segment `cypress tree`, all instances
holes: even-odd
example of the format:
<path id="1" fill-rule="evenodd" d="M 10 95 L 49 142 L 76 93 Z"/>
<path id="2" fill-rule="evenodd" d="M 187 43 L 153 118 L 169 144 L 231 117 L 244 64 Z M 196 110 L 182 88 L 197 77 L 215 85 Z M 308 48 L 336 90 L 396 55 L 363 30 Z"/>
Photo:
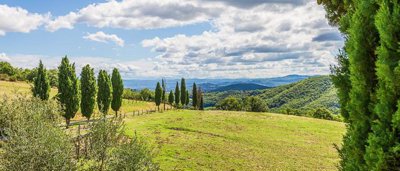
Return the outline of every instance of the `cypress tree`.
<path id="1" fill-rule="evenodd" d="M 168 101 L 170 105 L 173 105 L 174 101 L 174 95 L 172 89 L 169 94 L 169 96 Z"/>
<path id="2" fill-rule="evenodd" d="M 203 94 L 201 94 L 200 103 L 199 102 L 200 106 L 200 108 L 199 106 L 200 110 L 204 110 L 204 103 Z"/>
<path id="3" fill-rule="evenodd" d="M 115 111 L 116 117 L 118 113 L 117 112 L 119 111 L 122 104 L 122 97 L 124 88 L 123 81 L 119 72 L 118 69 L 114 68 L 112 74 L 112 80 L 111 78 L 112 84 L 112 97 L 111 108 Z"/>
<path id="4" fill-rule="evenodd" d="M 177 109 L 179 107 L 180 99 L 180 94 L 179 85 L 177 81 L 175 89 L 175 105 Z"/>
<path id="5" fill-rule="evenodd" d="M 87 120 L 89 120 L 94 110 L 96 99 L 96 81 L 94 73 L 94 69 L 90 67 L 90 65 L 89 64 L 82 68 L 81 77 L 81 85 L 80 83 L 81 91 L 81 112 L 83 116 L 87 118 Z"/>
<path id="6" fill-rule="evenodd" d="M 201 107 L 201 103 L 202 93 L 200 86 L 197 90 L 197 94 L 196 92 L 197 96 L 197 100 L 195 101 L 197 101 L 197 105 L 196 105 L 199 109 Z"/>
<path id="7" fill-rule="evenodd" d="M 162 101 L 164 105 L 164 111 L 166 108 L 166 82 L 163 78 L 162 81 Z"/>
<path id="8" fill-rule="evenodd" d="M 185 98 L 186 98 L 185 102 L 187 103 L 185 104 L 186 106 L 189 105 L 190 98 L 189 95 L 189 91 L 187 90 L 185 94 L 186 94 Z"/>
<path id="9" fill-rule="evenodd" d="M 186 85 L 185 80 L 183 77 L 181 80 L 181 96 L 180 101 L 181 99 L 181 104 L 184 105 L 186 104 Z"/>
<path id="10" fill-rule="evenodd" d="M 192 92 L 192 106 L 195 108 L 193 109 L 197 109 L 197 87 L 196 83 L 193 83 Z"/>
<path id="11" fill-rule="evenodd" d="M 98 82 L 97 80 L 98 86 L 98 90 L 97 99 L 99 111 L 103 113 L 105 115 L 107 115 L 110 105 L 111 99 L 111 94 L 112 90 L 111 83 L 109 76 L 105 70 L 100 70 L 98 76 Z"/>
<path id="12" fill-rule="evenodd" d="M 34 80 L 34 85 L 32 88 L 33 96 L 36 97 L 40 98 L 42 100 L 47 100 L 49 99 L 50 87 L 49 81 L 48 79 L 46 70 L 43 65 L 41 60 L 40 60 Z"/>
<path id="13" fill-rule="evenodd" d="M 158 106 L 158 111 L 160 110 L 159 106 L 160 106 L 162 100 L 162 96 L 163 90 L 159 82 L 157 82 L 157 85 L 155 91 L 155 101 L 157 108 Z"/>
<path id="14" fill-rule="evenodd" d="M 368 143 L 365 158 L 368 170 L 400 170 L 400 140 L 399 136 L 400 128 L 400 101 L 400 54 L 399 50 L 400 32 L 400 6 L 399 1 L 391 0 L 383 0 L 379 2 L 380 7 L 375 17 L 375 24 L 379 33 L 380 45 L 377 49 L 376 53 L 378 57 L 376 64 L 376 72 L 378 80 L 378 84 L 376 92 L 376 99 L 375 112 L 377 116 L 374 119 L 372 123 L 372 133 L 369 134 Z"/>
<path id="15" fill-rule="evenodd" d="M 74 117 L 79 108 L 79 104 L 80 100 L 79 97 L 78 80 L 76 76 L 75 69 L 75 64 L 70 64 L 68 59 L 66 55 L 62 60 L 60 65 L 58 68 L 59 71 L 58 76 L 59 80 L 58 87 L 58 94 L 57 96 L 62 106 L 63 106 L 64 112 L 63 116 L 66 120 L 67 128 L 68 128 L 70 121 L 70 119 Z"/>

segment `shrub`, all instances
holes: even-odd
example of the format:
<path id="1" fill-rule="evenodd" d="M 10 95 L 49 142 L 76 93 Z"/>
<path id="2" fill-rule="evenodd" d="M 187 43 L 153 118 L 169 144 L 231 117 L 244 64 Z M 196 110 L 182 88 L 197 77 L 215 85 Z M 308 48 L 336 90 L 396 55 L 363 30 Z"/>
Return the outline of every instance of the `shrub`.
<path id="1" fill-rule="evenodd" d="M 314 111 L 316 112 L 313 113 L 313 117 L 316 118 L 322 119 L 333 120 L 334 118 L 333 114 L 328 110 L 324 108 L 320 108 Z"/>

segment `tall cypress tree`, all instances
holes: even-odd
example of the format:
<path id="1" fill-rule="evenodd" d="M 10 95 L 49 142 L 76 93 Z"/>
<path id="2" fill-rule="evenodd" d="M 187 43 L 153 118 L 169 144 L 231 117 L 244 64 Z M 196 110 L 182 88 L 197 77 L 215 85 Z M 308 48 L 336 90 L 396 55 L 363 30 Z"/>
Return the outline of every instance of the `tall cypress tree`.
<path id="1" fill-rule="evenodd" d="M 122 97 L 124 88 L 123 81 L 119 72 L 118 69 L 114 68 L 112 73 L 112 77 L 111 82 L 112 80 L 112 98 L 111 107 L 115 112 L 116 116 L 118 115 L 118 111 L 119 111 L 122 104 Z"/>
<path id="2" fill-rule="evenodd" d="M 193 83 L 192 92 L 192 106 L 195 108 L 193 109 L 197 109 L 197 87 L 196 83 Z"/>
<path id="3" fill-rule="evenodd" d="M 180 94 L 179 85 L 177 81 L 175 89 L 175 105 L 177 109 L 179 107 L 180 99 Z"/>
<path id="4" fill-rule="evenodd" d="M 57 96 L 64 110 L 64 114 L 63 115 L 66 120 L 67 128 L 68 128 L 70 121 L 70 119 L 74 117 L 79 108 L 79 101 L 80 103 L 78 84 L 78 80 L 76 76 L 75 69 L 75 64 L 70 64 L 68 59 L 66 55 L 62 60 L 60 65 L 58 68 L 59 71 L 58 76 L 59 80 L 58 87 L 58 94 Z"/>
<path id="5" fill-rule="evenodd" d="M 81 77 L 81 85 L 80 83 L 81 90 L 81 111 L 82 115 L 86 117 L 88 121 L 89 120 L 94 110 L 96 99 L 96 81 L 93 67 L 92 69 L 88 63 L 86 66 L 82 68 Z"/>
<path id="6" fill-rule="evenodd" d="M 111 94 L 112 90 L 111 83 L 109 76 L 105 70 L 100 70 L 98 76 L 98 82 L 97 80 L 98 85 L 98 89 L 97 100 L 99 111 L 103 113 L 105 115 L 107 115 L 110 105 L 111 101 Z"/>
<path id="7" fill-rule="evenodd" d="M 157 82 L 157 85 L 155 91 L 155 101 L 157 108 L 158 106 L 158 111 L 160 111 L 159 105 L 160 106 L 162 100 L 162 96 L 163 90 L 159 82 Z"/>
<path id="8" fill-rule="evenodd" d="M 184 105 L 186 104 L 186 83 L 184 78 L 182 78 L 181 81 L 181 96 L 180 101 L 181 99 L 181 104 Z"/>
<path id="9" fill-rule="evenodd" d="M 169 94 L 168 101 L 170 105 L 173 105 L 174 101 L 175 97 L 174 99 L 174 94 L 172 90 L 171 90 Z"/>
<path id="10" fill-rule="evenodd" d="M 369 134 L 368 143 L 365 158 L 368 170 L 400 170 L 400 108 L 400 53 L 399 49 L 400 33 L 400 2 L 396 0 L 383 0 L 379 2 L 380 7 L 375 17 L 375 24 L 379 32 L 380 44 L 376 52 L 378 58 L 376 62 L 376 72 L 378 79 L 378 84 L 376 92 L 376 99 L 375 112 L 377 116 L 373 118 L 372 127 L 372 133 Z"/>
<path id="11" fill-rule="evenodd" d="M 46 70 L 43 65 L 41 60 L 40 60 L 34 80 L 34 85 L 32 88 L 33 96 L 36 97 L 40 98 L 42 100 L 47 100 L 49 99 L 50 87 L 49 81 L 48 79 Z"/>
<path id="12" fill-rule="evenodd" d="M 197 100 L 195 101 L 197 101 L 197 105 L 196 105 L 200 110 L 201 104 L 202 92 L 200 87 L 198 88 L 197 89 L 197 94 L 196 92 L 197 96 Z"/>
<path id="13" fill-rule="evenodd" d="M 189 91 L 187 90 L 185 94 L 186 94 L 185 98 L 187 99 L 185 101 L 186 105 L 185 103 L 186 106 L 189 105 L 190 98 L 189 95 Z"/>
<path id="14" fill-rule="evenodd" d="M 162 81 L 162 101 L 164 105 L 164 111 L 166 108 L 166 82 L 163 78 Z"/>
<path id="15" fill-rule="evenodd" d="M 199 102 L 200 106 L 199 109 L 202 110 L 204 110 L 204 101 L 203 96 L 201 93 L 200 104 Z"/>

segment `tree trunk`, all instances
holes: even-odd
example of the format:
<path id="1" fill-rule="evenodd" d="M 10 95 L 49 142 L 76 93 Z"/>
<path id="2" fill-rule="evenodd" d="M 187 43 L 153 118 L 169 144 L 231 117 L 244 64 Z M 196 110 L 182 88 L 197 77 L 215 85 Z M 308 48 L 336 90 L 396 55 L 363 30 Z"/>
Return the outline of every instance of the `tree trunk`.
<path id="1" fill-rule="evenodd" d="M 69 128 L 70 120 L 69 118 L 66 118 L 66 129 L 68 129 Z"/>
<path id="2" fill-rule="evenodd" d="M 115 116 L 118 117 L 118 113 L 117 112 L 119 111 L 115 111 Z"/>

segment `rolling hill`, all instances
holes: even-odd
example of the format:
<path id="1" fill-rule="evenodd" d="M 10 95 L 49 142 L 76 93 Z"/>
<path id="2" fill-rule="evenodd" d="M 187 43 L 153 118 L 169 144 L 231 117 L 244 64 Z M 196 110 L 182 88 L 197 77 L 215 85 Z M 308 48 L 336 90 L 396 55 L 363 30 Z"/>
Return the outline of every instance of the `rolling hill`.
<path id="1" fill-rule="evenodd" d="M 210 92 L 205 94 L 205 106 L 209 107 L 213 106 L 220 100 L 225 98 L 229 96 L 233 96 L 239 98 L 243 98 L 247 96 L 258 96 L 265 100 L 271 110 L 276 112 L 287 108 L 305 110 L 319 107 L 323 107 L 328 109 L 336 113 L 340 107 L 338 103 L 338 99 L 336 95 L 336 91 L 333 85 L 330 80 L 329 76 L 318 76 L 309 78 L 293 83 L 289 84 L 266 89 L 262 90 L 246 91 L 232 91 L 214 92 Z"/>

